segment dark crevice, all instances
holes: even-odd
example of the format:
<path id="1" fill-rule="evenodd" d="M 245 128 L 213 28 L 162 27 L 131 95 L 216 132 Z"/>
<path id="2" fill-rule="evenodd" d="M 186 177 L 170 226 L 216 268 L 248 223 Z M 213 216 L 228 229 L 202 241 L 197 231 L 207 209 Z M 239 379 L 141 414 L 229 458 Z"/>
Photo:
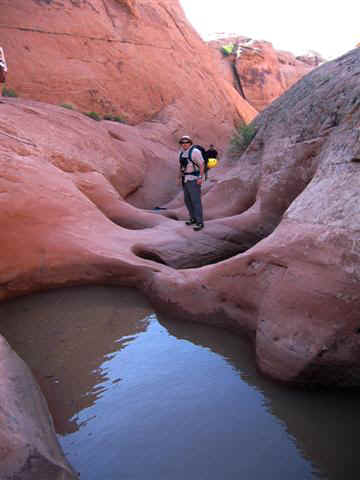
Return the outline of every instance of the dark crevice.
<path id="1" fill-rule="evenodd" d="M 232 69 L 234 77 L 235 83 L 235 87 L 242 97 L 242 98 L 246 99 L 244 91 L 242 85 L 241 79 L 236 67 L 236 60 L 234 60 L 231 64 Z"/>
<path id="2" fill-rule="evenodd" d="M 140 245 L 136 245 L 132 247 L 132 251 L 137 257 L 142 258 L 146 260 L 150 260 L 163 265 L 167 265 L 167 263 L 156 253 Z"/>
<path id="3" fill-rule="evenodd" d="M 126 142 L 126 139 L 125 139 L 116 133 L 112 132 L 114 131 L 109 130 L 108 132 L 110 137 L 111 137 L 116 140 L 123 142 Z"/>

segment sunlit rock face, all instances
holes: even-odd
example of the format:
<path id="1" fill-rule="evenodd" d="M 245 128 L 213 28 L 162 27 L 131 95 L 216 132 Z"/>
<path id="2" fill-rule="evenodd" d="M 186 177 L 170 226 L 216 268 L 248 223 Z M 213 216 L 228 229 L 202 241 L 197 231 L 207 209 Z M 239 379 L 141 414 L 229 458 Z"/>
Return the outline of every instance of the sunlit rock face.
<path id="1" fill-rule="evenodd" d="M 297 57 L 289 52 L 276 50 L 270 42 L 253 40 L 240 36 L 220 39 L 209 42 L 217 59 L 221 60 L 224 76 L 228 81 L 232 82 L 234 86 L 257 111 L 261 111 L 301 78 L 324 61 L 319 54 L 315 53 Z M 235 45 L 234 55 L 228 55 L 230 45 Z"/>
<path id="2" fill-rule="evenodd" d="M 81 111 L 120 116 L 129 123 L 134 124 L 147 120 L 165 124 L 176 137 L 185 131 L 206 142 L 226 143 L 235 122 L 251 120 L 257 112 L 236 93 L 218 72 L 219 68 L 207 46 L 187 21 L 177 0 L 162 1 L 158 0 L 65 0 L 61 2 L 49 0 L 6 0 L 2 3 L 1 44 L 5 49 L 8 65 L 8 86 L 14 89 L 20 97 L 59 105 L 68 104 Z"/>

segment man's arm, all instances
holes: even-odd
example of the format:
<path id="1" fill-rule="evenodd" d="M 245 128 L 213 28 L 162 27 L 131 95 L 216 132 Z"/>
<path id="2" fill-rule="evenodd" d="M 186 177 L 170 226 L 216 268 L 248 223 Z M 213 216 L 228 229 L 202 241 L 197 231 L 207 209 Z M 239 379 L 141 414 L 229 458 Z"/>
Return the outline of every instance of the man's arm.
<path id="1" fill-rule="evenodd" d="M 179 170 L 178 174 L 176 178 L 176 184 L 179 185 L 181 184 L 182 180 L 182 174 L 180 170 Z"/>

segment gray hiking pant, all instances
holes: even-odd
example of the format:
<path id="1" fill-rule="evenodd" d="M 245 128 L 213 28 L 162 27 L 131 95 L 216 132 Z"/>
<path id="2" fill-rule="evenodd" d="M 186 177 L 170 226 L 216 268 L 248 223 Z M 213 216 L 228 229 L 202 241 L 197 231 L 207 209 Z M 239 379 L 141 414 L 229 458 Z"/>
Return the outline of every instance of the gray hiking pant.
<path id="1" fill-rule="evenodd" d="M 189 213 L 190 218 L 195 220 L 197 224 L 203 223 L 203 217 L 201 197 L 201 185 L 197 184 L 197 180 L 190 180 L 185 182 L 183 186 L 184 196 L 184 202 L 187 209 Z"/>

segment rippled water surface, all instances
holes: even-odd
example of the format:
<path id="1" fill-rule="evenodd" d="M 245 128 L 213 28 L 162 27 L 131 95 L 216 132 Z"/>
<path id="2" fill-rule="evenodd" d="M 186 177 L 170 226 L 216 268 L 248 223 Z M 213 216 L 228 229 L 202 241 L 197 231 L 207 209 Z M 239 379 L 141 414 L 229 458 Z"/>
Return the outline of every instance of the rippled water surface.
<path id="1" fill-rule="evenodd" d="M 105 287 L 82 287 L 54 291 L 23 298 L 0 305 L 0 331 L 32 369 L 49 403 L 60 442 L 69 460 L 84 480 L 234 480 L 260 480 L 265 479 L 288 480 L 326 479 L 333 480 L 354 480 L 359 477 L 360 459 L 357 453 L 360 394 L 355 392 L 305 392 L 282 387 L 258 375 L 250 345 L 231 334 L 209 327 L 157 318 L 144 298 L 134 290 Z"/>

